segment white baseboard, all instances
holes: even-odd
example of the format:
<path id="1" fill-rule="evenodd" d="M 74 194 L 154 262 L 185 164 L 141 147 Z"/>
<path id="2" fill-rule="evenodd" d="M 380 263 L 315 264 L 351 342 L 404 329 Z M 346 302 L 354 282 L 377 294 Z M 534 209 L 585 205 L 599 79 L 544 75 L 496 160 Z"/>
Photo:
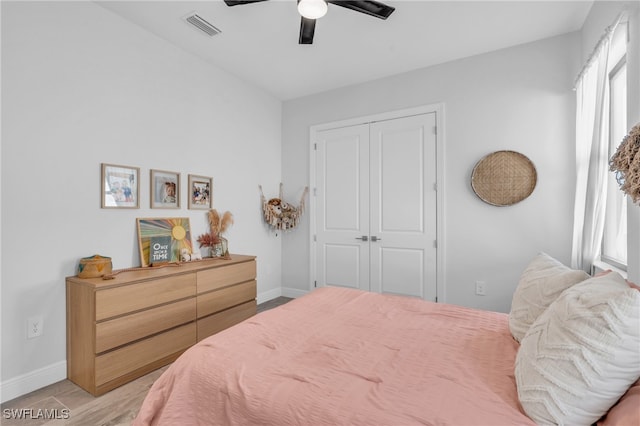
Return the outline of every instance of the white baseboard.
<path id="1" fill-rule="evenodd" d="M 265 302 L 276 298 L 281 296 L 282 294 L 282 290 L 281 288 L 278 288 L 270 290 L 257 294 L 257 304 L 260 304 Z"/>
<path id="2" fill-rule="evenodd" d="M 4 381 L 0 385 L 0 402 L 3 403 L 54 383 L 67 379 L 67 364 L 65 360 L 60 362 L 38 369 L 14 378 Z"/>
<path id="3" fill-rule="evenodd" d="M 308 294 L 310 292 L 303 290 L 291 288 L 287 288 L 283 287 L 282 289 L 281 287 L 281 295 L 286 297 L 295 298 Z"/>

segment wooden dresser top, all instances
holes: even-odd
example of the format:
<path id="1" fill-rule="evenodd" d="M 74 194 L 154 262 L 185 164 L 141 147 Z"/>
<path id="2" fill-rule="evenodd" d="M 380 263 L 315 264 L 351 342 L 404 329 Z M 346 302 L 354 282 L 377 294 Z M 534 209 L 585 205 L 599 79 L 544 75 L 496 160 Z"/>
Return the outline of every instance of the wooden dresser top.
<path id="1" fill-rule="evenodd" d="M 247 255 L 231 254 L 231 259 L 210 258 L 206 258 L 200 261 L 187 262 L 160 267 L 147 267 L 143 269 L 124 270 L 118 274 L 118 270 L 114 270 L 116 274 L 113 279 L 93 278 L 80 278 L 77 276 L 66 277 L 67 282 L 76 284 L 85 285 L 99 289 L 103 289 L 127 284 L 132 282 L 143 281 L 183 274 L 196 272 L 200 270 L 222 267 L 226 266 L 255 260 L 256 256 Z"/>

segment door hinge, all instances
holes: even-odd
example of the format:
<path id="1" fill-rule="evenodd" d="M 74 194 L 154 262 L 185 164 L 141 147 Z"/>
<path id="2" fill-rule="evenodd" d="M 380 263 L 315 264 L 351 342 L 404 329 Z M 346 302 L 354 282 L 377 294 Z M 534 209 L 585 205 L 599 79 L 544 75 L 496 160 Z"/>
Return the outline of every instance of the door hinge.
<path id="1" fill-rule="evenodd" d="M 317 149 L 317 143 L 314 143 L 314 148 L 313 148 L 315 152 Z"/>
<path id="2" fill-rule="evenodd" d="M 437 242 L 437 240 L 434 240 L 433 243 L 433 247 L 436 248 L 438 247 Z"/>
<path id="3" fill-rule="evenodd" d="M 438 298 L 436 295 L 435 300 L 436 304 L 438 302 Z"/>
<path id="4" fill-rule="evenodd" d="M 314 281 L 314 288 L 318 287 L 317 286 L 317 281 Z"/>
<path id="5" fill-rule="evenodd" d="M 436 191 L 438 190 L 438 186 L 437 183 L 434 183 L 433 186 L 433 190 Z"/>
<path id="6" fill-rule="evenodd" d="M 314 187 L 313 190 L 313 195 L 316 196 L 317 196 L 317 187 Z"/>
<path id="7" fill-rule="evenodd" d="M 437 126 L 434 126 L 433 128 L 433 132 L 436 136 L 438 134 L 437 131 Z"/>
<path id="8" fill-rule="evenodd" d="M 318 235 L 314 234 L 313 239 L 314 242 L 317 242 L 317 236 Z"/>

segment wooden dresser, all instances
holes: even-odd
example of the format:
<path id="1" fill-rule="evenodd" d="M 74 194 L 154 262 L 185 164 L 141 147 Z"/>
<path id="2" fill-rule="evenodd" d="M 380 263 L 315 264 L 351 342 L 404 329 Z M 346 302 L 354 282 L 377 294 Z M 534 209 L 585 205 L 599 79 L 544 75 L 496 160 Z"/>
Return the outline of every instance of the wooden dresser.
<path id="1" fill-rule="evenodd" d="M 123 272 L 110 281 L 99 278 L 83 279 L 74 276 L 66 278 L 67 318 L 67 378 L 95 396 L 102 394 L 173 361 L 183 352 L 198 341 L 253 316 L 256 312 L 256 260 L 254 256 L 232 255 L 230 260 L 210 259 L 173 266 Z"/>

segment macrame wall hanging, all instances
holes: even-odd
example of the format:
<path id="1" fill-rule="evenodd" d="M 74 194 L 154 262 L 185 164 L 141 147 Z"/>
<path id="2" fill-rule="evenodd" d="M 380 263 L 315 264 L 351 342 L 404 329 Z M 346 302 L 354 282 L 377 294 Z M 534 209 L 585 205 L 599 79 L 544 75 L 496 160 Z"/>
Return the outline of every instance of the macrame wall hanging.
<path id="1" fill-rule="evenodd" d="M 628 135 L 624 137 L 615 154 L 611 157 L 609 165 L 611 171 L 616 173 L 616 177 L 621 190 L 631 198 L 634 203 L 640 201 L 640 123 L 634 126 Z"/>
<path id="2" fill-rule="evenodd" d="M 261 194 L 261 199 L 264 219 L 267 224 L 276 231 L 286 231 L 294 229 L 297 226 L 305 208 L 305 199 L 308 192 L 308 187 L 305 187 L 297 207 L 283 200 L 283 186 L 280 182 L 279 198 L 272 198 L 268 200 L 265 197 L 261 186 L 259 186 Z"/>

